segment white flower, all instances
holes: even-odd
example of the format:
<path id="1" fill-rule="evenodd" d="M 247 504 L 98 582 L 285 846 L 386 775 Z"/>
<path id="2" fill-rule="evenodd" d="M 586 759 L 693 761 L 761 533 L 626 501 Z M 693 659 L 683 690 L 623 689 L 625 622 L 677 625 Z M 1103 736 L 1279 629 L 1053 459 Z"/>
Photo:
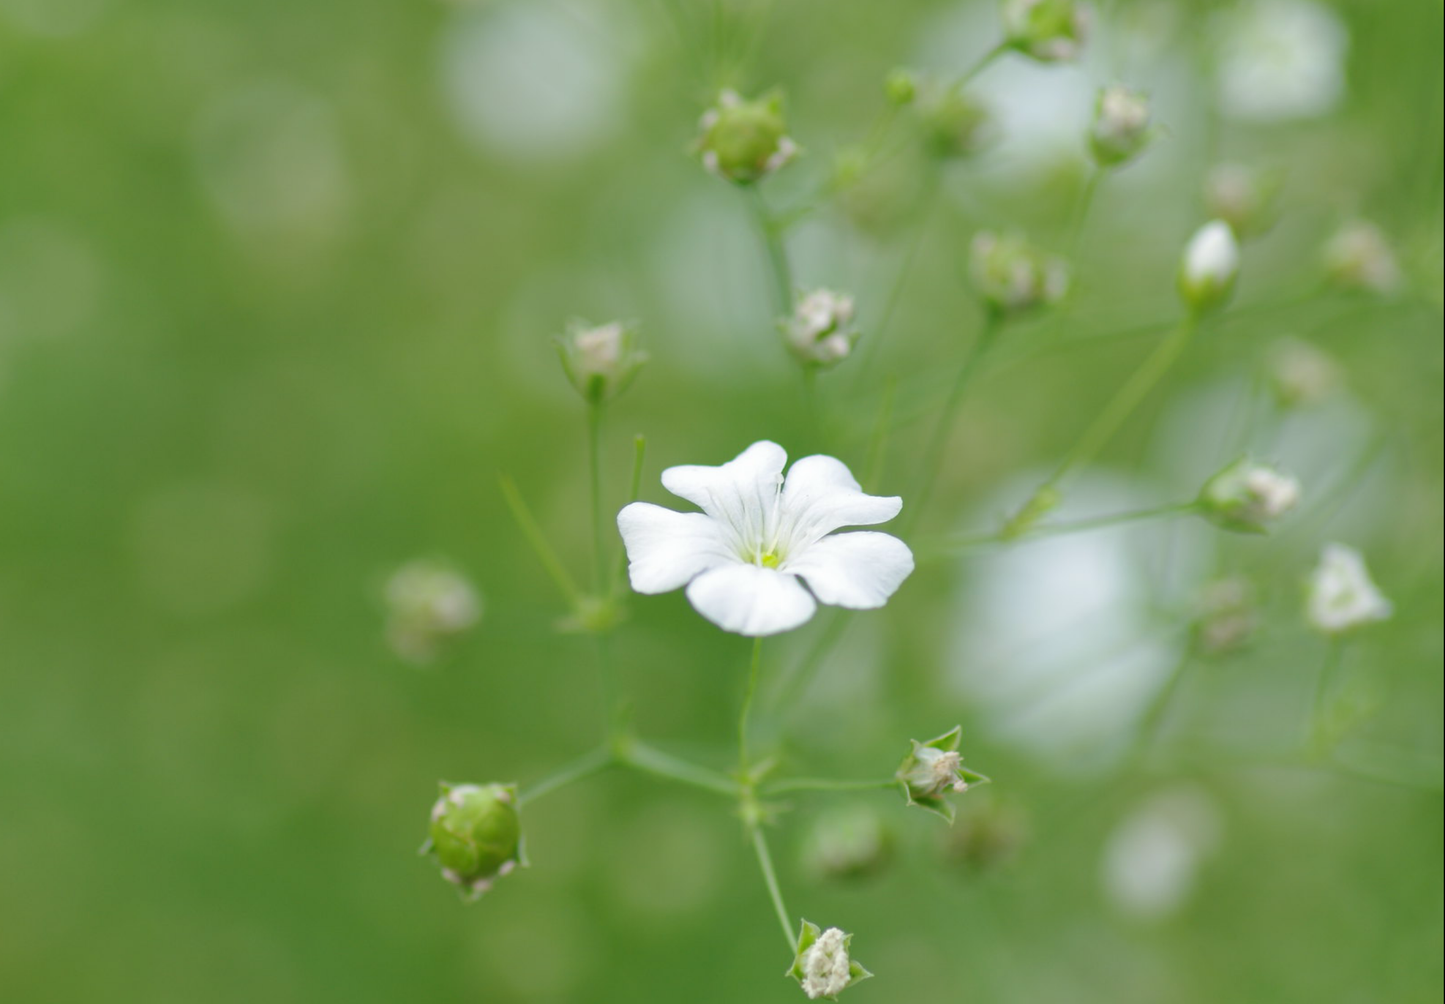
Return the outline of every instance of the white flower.
<path id="1" fill-rule="evenodd" d="M 857 333 L 849 329 L 854 316 L 854 302 L 852 297 L 825 289 L 819 289 L 803 295 L 797 302 L 792 317 L 782 325 L 790 349 L 803 363 L 818 366 L 827 366 L 837 363 L 848 356 L 857 337 Z"/>
<path id="2" fill-rule="evenodd" d="M 1181 261 L 1179 281 L 1181 293 L 1190 306 L 1199 311 L 1221 304 L 1231 291 L 1239 270 L 1240 254 L 1237 241 L 1231 227 L 1222 220 L 1213 220 L 1201 227 L 1191 238 L 1186 247 Z"/>
<path id="3" fill-rule="evenodd" d="M 1244 532 L 1265 532 L 1267 526 L 1292 510 L 1300 501 L 1301 487 L 1296 479 L 1269 466 L 1254 462 L 1246 458 L 1232 463 L 1209 479 L 1202 490 L 1199 500 L 1204 515 L 1224 528 Z"/>
<path id="4" fill-rule="evenodd" d="M 1223 113 L 1232 118 L 1264 122 L 1315 117 L 1329 112 L 1338 102 L 1345 89 L 1344 60 L 1349 42 L 1347 29 L 1330 9 L 1309 0 L 1266 0 L 1244 6 L 1227 17 L 1220 45 L 1219 96 Z"/>
<path id="5" fill-rule="evenodd" d="M 796 460 L 784 481 L 785 451 L 774 442 L 756 442 L 732 461 L 719 466 L 677 466 L 663 471 L 661 482 L 670 492 L 701 507 L 702 513 L 681 513 L 648 503 L 632 503 L 619 512 L 617 522 L 628 553 L 631 585 L 638 593 L 659 594 L 686 586 L 687 597 L 697 611 L 724 630 L 750 636 L 772 635 L 798 627 L 811 618 L 818 602 L 855 609 L 880 608 L 914 568 L 913 555 L 904 543 L 891 535 L 869 531 L 834 534 L 841 527 L 877 524 L 893 519 L 901 509 L 901 498 L 865 495 L 845 465 L 832 457 L 817 455 Z"/>
<path id="6" fill-rule="evenodd" d="M 810 1000 L 822 997 L 834 997 L 848 986 L 850 980 L 849 959 L 844 932 L 834 926 L 824 931 L 803 955 L 802 962 L 803 971 L 802 988 Z"/>
<path id="7" fill-rule="evenodd" d="M 1307 613 L 1310 621 L 1317 629 L 1328 634 L 1339 633 L 1361 625 L 1390 618 L 1394 608 L 1370 578 L 1362 556 L 1356 550 L 1337 543 L 1325 544 L 1320 562 L 1312 574 L 1309 585 Z"/>
<path id="8" fill-rule="evenodd" d="M 1375 224 L 1362 220 L 1356 220 L 1345 225 L 1326 242 L 1322 255 L 1325 269 L 1330 279 L 1340 286 L 1383 294 L 1393 293 L 1401 284 L 1402 274 L 1394 253 L 1384 233 Z"/>
<path id="9" fill-rule="evenodd" d="M 418 663 L 431 662 L 446 639 L 463 632 L 476 623 L 481 613 L 482 604 L 479 595 L 468 580 L 448 565 L 432 561 L 414 561 L 397 570 L 387 582 L 385 596 L 388 609 L 387 636 L 395 652 L 404 659 Z"/>

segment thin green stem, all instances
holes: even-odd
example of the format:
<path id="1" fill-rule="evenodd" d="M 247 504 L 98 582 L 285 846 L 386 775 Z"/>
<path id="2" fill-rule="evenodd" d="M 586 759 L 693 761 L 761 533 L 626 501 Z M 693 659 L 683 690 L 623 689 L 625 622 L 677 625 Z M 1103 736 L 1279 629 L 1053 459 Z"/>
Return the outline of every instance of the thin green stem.
<path id="1" fill-rule="evenodd" d="M 593 750 L 521 791 L 518 800 L 519 804 L 524 805 L 534 802 L 548 794 L 580 780 L 601 772 L 614 763 L 611 751 L 605 746 Z"/>
<path id="2" fill-rule="evenodd" d="M 616 763 L 645 774 L 708 791 L 730 798 L 738 797 L 740 789 L 738 784 L 724 775 L 665 753 L 634 739 L 620 744 L 616 754 Z"/>
<path id="3" fill-rule="evenodd" d="M 1200 509 L 1197 500 L 1183 503 L 1174 503 L 1143 509 L 1031 527 L 1023 533 L 1012 534 L 1005 530 L 981 534 L 946 538 L 936 550 L 929 552 L 930 556 L 949 555 L 985 547 L 1008 544 L 1020 541 L 1085 532 L 1138 522 L 1194 514 Z"/>
<path id="4" fill-rule="evenodd" d="M 951 91 L 961 89 L 971 82 L 1003 54 L 1010 50 L 1011 46 L 1007 41 L 1001 41 L 981 57 L 975 64 L 954 80 L 950 86 Z"/>
<path id="5" fill-rule="evenodd" d="M 1066 247 L 1071 266 L 1077 267 L 1077 252 L 1087 218 L 1093 202 L 1105 173 L 1105 169 L 1096 165 L 1091 168 L 1074 209 L 1069 227 Z"/>
<path id="6" fill-rule="evenodd" d="M 776 310 L 775 317 L 784 318 L 792 311 L 793 283 L 786 251 L 777 227 L 757 185 L 745 185 L 744 190 L 747 194 L 750 207 L 764 243 L 773 284 Z"/>
<path id="7" fill-rule="evenodd" d="M 806 778 L 778 780 L 764 786 L 764 793 L 769 795 L 793 792 L 849 792 L 898 788 L 897 778 L 863 780 Z"/>
<path id="8" fill-rule="evenodd" d="M 574 608 L 580 608 L 584 605 L 582 593 L 570 576 L 525 503 L 512 479 L 505 474 L 499 477 L 501 490 L 512 514 L 524 536 L 559 589 Z"/>
<path id="9" fill-rule="evenodd" d="M 1329 639 L 1325 659 L 1317 676 L 1311 712 L 1310 747 L 1314 756 L 1323 757 L 1331 744 L 1329 724 L 1329 697 L 1342 662 L 1344 644 L 1337 636 Z"/>
<path id="10" fill-rule="evenodd" d="M 611 639 L 606 631 L 601 630 L 594 632 L 601 688 L 604 732 L 608 745 L 615 748 L 625 731 L 626 718 L 611 649 Z"/>
<path id="11" fill-rule="evenodd" d="M 1186 675 L 1186 671 L 1192 660 L 1193 652 L 1191 648 L 1187 648 L 1171 669 L 1168 676 L 1147 706 L 1140 718 L 1129 760 L 1131 766 L 1142 763 L 1157 744 L 1167 714 Z"/>
<path id="12" fill-rule="evenodd" d="M 605 591 L 607 564 L 603 514 L 601 460 L 601 436 L 603 421 L 604 405 L 600 403 L 589 403 L 587 410 L 587 430 L 591 515 L 594 550 L 594 586 L 600 598 Z"/>
<path id="13" fill-rule="evenodd" d="M 975 373 L 994 342 L 1002 325 L 1002 318 L 997 311 L 989 310 L 983 327 L 968 352 L 940 413 L 923 456 L 923 481 L 914 495 L 910 515 L 904 520 L 905 534 L 916 526 L 929 501 L 940 473 L 948 440 L 960 405 Z"/>
<path id="14" fill-rule="evenodd" d="M 748 739 L 750 714 L 760 674 L 762 638 L 758 637 L 754 641 L 746 687 L 739 717 L 738 728 L 739 767 L 740 777 L 746 780 L 749 776 L 750 766 Z"/>
<path id="15" fill-rule="evenodd" d="M 774 909 L 790 951 L 796 951 L 797 943 L 788 911 L 783 899 L 765 836 L 757 823 L 749 827 L 751 832 L 752 842 Z"/>
<path id="16" fill-rule="evenodd" d="M 1016 536 L 1027 530 L 1032 521 L 1052 507 L 1050 496 L 1055 496 L 1060 483 L 1075 469 L 1092 461 L 1173 365 L 1190 342 L 1198 326 L 1198 316 L 1191 312 L 1155 349 L 1096 418 L 1056 470 L 1037 490 L 1006 526 L 1005 531 Z"/>

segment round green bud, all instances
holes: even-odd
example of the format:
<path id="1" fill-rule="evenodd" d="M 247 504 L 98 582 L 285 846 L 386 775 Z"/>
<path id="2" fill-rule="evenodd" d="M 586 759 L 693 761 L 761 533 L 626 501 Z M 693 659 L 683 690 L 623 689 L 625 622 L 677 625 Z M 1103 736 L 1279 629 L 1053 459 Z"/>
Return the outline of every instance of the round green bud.
<path id="1" fill-rule="evenodd" d="M 450 785 L 442 782 L 440 797 L 432 808 L 428 840 L 422 851 L 434 856 L 445 878 L 460 888 L 467 899 L 474 900 L 490 889 L 492 881 L 526 864 L 517 804 L 516 785 Z"/>
<path id="2" fill-rule="evenodd" d="M 696 148 L 707 170 L 738 184 L 751 184 L 761 180 L 790 162 L 798 154 L 798 147 L 787 134 L 781 96 L 775 93 L 748 102 L 732 91 L 723 91 L 715 106 L 702 115 Z"/>
<path id="3" fill-rule="evenodd" d="M 922 110 L 922 120 L 926 146 L 933 155 L 943 159 L 965 158 L 979 153 L 991 143 L 995 134 L 987 109 L 963 93 L 950 88 L 935 94 Z"/>
<path id="4" fill-rule="evenodd" d="M 1089 134 L 1090 148 L 1097 163 L 1103 167 L 1116 167 L 1134 158 L 1148 143 L 1152 136 L 1150 103 L 1146 95 L 1119 85 L 1112 85 L 1101 90 L 1097 99 L 1094 118 Z"/>
<path id="5" fill-rule="evenodd" d="M 913 72 L 903 68 L 899 68 L 890 72 L 885 79 L 884 84 L 885 95 L 890 103 L 897 106 L 905 106 L 912 103 L 917 95 L 917 81 Z"/>
<path id="6" fill-rule="evenodd" d="M 1089 19 L 1087 8 L 1074 0 L 1004 0 L 1003 17 L 1006 40 L 1012 48 L 1038 61 L 1051 62 L 1071 60 L 1078 55 L 1088 33 Z"/>

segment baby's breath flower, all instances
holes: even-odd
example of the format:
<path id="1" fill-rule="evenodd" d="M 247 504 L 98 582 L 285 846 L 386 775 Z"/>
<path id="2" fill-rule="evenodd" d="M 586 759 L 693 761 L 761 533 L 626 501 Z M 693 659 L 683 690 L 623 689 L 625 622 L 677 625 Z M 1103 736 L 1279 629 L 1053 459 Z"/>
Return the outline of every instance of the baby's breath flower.
<path id="1" fill-rule="evenodd" d="M 835 927 L 824 930 L 804 919 L 798 940 L 795 960 L 787 974 L 798 980 L 803 991 L 810 1000 L 836 1000 L 838 994 L 855 984 L 873 975 L 850 957 L 850 947 L 852 936 Z"/>
<path id="2" fill-rule="evenodd" d="M 751 184 L 759 181 L 788 164 L 800 152 L 797 146 L 787 134 L 781 94 L 775 92 L 751 101 L 745 100 L 730 89 L 720 93 L 716 104 L 701 117 L 696 148 L 707 170 L 737 184 Z"/>
<path id="3" fill-rule="evenodd" d="M 1319 564 L 1312 574 L 1308 587 L 1307 616 L 1313 627 L 1326 634 L 1335 635 L 1374 622 L 1387 619 L 1393 614 L 1393 606 L 1371 579 L 1362 556 L 1358 551 L 1336 542 L 1324 546 Z"/>
<path id="4" fill-rule="evenodd" d="M 1356 220 L 1343 226 L 1325 244 L 1322 255 L 1325 272 L 1331 281 L 1342 288 L 1366 291 L 1384 295 L 1395 292 L 1401 284 L 1402 273 L 1393 249 L 1382 231 L 1375 224 L 1362 220 Z"/>
<path id="5" fill-rule="evenodd" d="M 819 288 L 796 299 L 793 316 L 782 323 L 788 347 L 800 361 L 809 366 L 823 367 L 832 366 L 848 356 L 859 334 L 850 328 L 854 315 L 853 297 Z"/>
<path id="6" fill-rule="evenodd" d="M 1142 93 L 1120 85 L 1114 85 L 1102 89 L 1099 94 L 1089 138 L 1091 150 L 1096 161 L 1103 167 L 1119 166 L 1136 156 L 1150 141 L 1153 131 L 1150 126 L 1151 113 L 1148 97 Z"/>
<path id="7" fill-rule="evenodd" d="M 1232 292 L 1239 272 L 1239 247 L 1234 234 L 1228 224 L 1220 220 L 1213 220 L 1196 231 L 1186 246 L 1179 269 L 1178 283 L 1181 295 L 1194 314 L 1202 314 L 1222 306 Z"/>
<path id="8" fill-rule="evenodd" d="M 636 334 L 634 328 L 617 321 L 593 327 L 582 320 L 569 323 L 567 334 L 556 341 L 563 368 L 568 378 L 585 400 L 594 405 L 600 404 L 622 392 L 647 360 L 647 354 L 636 348 Z"/>
<path id="9" fill-rule="evenodd" d="M 512 784 L 454 785 L 442 783 L 440 797 L 432 808 L 428 839 L 421 852 L 433 855 L 440 866 L 443 877 L 459 887 L 467 900 L 474 900 L 489 890 L 494 880 L 526 864 L 517 805 L 517 788 Z"/>
<path id="10" fill-rule="evenodd" d="M 1275 223 L 1277 199 L 1282 186 L 1282 175 L 1277 171 L 1264 171 L 1236 163 L 1223 163 L 1211 170 L 1206 178 L 1204 189 L 1206 211 L 1214 218 L 1225 221 L 1240 239 L 1266 232 Z"/>
<path id="11" fill-rule="evenodd" d="M 1300 497 L 1300 486 L 1297 480 L 1270 467 L 1247 459 L 1241 459 L 1227 466 L 1207 481 L 1198 499 L 1202 513 L 1213 522 L 1226 529 L 1249 533 L 1266 533 L 1268 525 L 1282 517 L 1298 504 Z"/>
<path id="12" fill-rule="evenodd" d="M 1343 383 L 1343 371 L 1331 356 L 1309 343 L 1296 338 L 1286 337 L 1278 341 L 1269 354 L 1268 373 L 1271 388 L 1278 402 L 1285 407 L 1298 407 L 1316 404 L 1325 399 Z"/>
<path id="13" fill-rule="evenodd" d="M 1072 0 L 1004 0 L 1002 13 L 1006 40 L 1011 47 L 1038 61 L 1047 62 L 1068 61 L 1077 56 L 1085 40 L 1089 25 L 1089 12 L 1085 6 Z"/>
<path id="14" fill-rule="evenodd" d="M 952 823 L 955 810 L 945 796 L 964 793 L 972 786 L 988 782 L 988 778 L 962 766 L 959 750 L 962 730 L 960 725 L 950 731 L 923 743 L 912 740 L 912 750 L 899 767 L 896 776 L 910 805 L 915 805 L 936 813 Z"/>
<path id="15" fill-rule="evenodd" d="M 1037 306 L 1055 304 L 1066 294 L 1069 286 L 1069 268 L 1062 259 L 1045 254 L 1020 235 L 1013 233 L 1000 234 L 984 231 L 975 235 L 970 248 L 969 274 L 975 288 L 991 309 L 1005 315 L 1023 312 Z"/>
<path id="16" fill-rule="evenodd" d="M 662 472 L 662 483 L 670 492 L 701 507 L 702 513 L 681 513 L 648 503 L 631 503 L 616 518 L 628 554 L 630 582 L 637 592 L 656 595 L 686 586 L 686 597 L 700 614 L 724 630 L 750 636 L 766 636 L 794 629 L 812 618 L 818 602 L 854 609 L 880 608 L 913 570 L 913 554 L 901 540 L 880 532 L 833 533 L 842 527 L 878 524 L 893 519 L 901 509 L 901 498 L 865 495 L 844 464 L 832 457 L 814 455 L 796 461 L 783 479 L 787 453 L 776 444 L 763 440 L 722 466 L 676 466 Z"/>
<path id="17" fill-rule="evenodd" d="M 387 608 L 387 638 L 396 654 L 405 660 L 419 664 L 432 661 L 445 641 L 471 628 L 481 616 L 482 601 L 469 581 L 449 565 L 437 561 L 417 560 L 404 565 L 393 574 L 386 584 L 385 597 Z"/>

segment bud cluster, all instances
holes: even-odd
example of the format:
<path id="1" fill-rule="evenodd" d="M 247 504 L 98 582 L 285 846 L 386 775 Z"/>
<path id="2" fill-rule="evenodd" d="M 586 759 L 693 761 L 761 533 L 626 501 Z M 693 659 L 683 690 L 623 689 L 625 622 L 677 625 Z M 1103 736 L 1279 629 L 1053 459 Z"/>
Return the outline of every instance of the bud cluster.
<path id="1" fill-rule="evenodd" d="M 701 116 L 695 148 L 707 170 L 737 184 L 748 185 L 760 181 L 790 163 L 800 153 L 796 143 L 787 135 L 781 95 L 776 92 L 754 100 L 745 100 L 730 89 L 719 94 L 716 104 Z"/>
<path id="2" fill-rule="evenodd" d="M 822 930 L 816 925 L 803 919 L 794 962 L 786 974 L 797 980 L 808 999 L 836 1000 L 838 994 L 873 975 L 849 955 L 852 936 L 835 927 Z"/>
<path id="3" fill-rule="evenodd" d="M 816 289 L 797 298 L 792 316 L 781 323 L 787 346 L 799 360 L 807 366 L 826 367 L 834 365 L 848 356 L 859 334 L 851 328 L 854 315 L 853 297 L 824 289 Z"/>
<path id="4" fill-rule="evenodd" d="M 969 274 L 975 289 L 992 310 L 1004 315 L 1021 313 L 1038 306 L 1056 304 L 1068 291 L 1070 281 L 1068 265 L 1060 258 L 1045 254 L 1020 235 L 1013 233 L 1000 234 L 986 231 L 975 235 L 970 247 Z"/>

